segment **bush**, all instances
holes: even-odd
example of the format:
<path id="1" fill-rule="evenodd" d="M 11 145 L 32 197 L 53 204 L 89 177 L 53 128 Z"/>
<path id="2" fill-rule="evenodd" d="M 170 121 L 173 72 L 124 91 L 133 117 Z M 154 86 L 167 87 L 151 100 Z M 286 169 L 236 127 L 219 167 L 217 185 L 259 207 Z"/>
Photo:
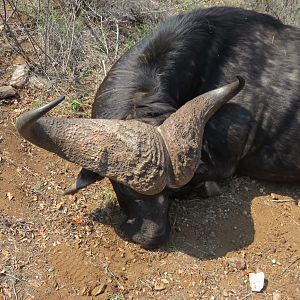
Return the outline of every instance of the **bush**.
<path id="1" fill-rule="evenodd" d="M 204 6 L 221 5 L 235 5 L 249 7 L 272 14 L 287 23 L 294 24 L 299 24 L 299 16 L 300 10 L 298 0 L 246 0 L 218 1 L 208 0 L 204 1 L 188 0 L 183 1 L 175 0 L 130 0 L 126 1 L 120 0 L 66 0 L 7 0 L 2 2 L 3 10 L 0 6 L 0 18 L 3 24 L 2 34 L 4 38 L 16 52 L 24 57 L 33 71 L 42 75 L 55 82 L 54 86 L 72 86 L 76 89 L 87 90 L 87 86 L 94 83 L 99 74 L 105 75 L 112 63 L 123 53 L 130 48 L 139 40 L 150 32 L 161 20 L 180 11 L 193 9 Z"/>
<path id="2" fill-rule="evenodd" d="M 156 12 L 158 7 L 154 6 L 151 1 L 114 1 L 82 0 L 56 1 L 52 0 L 28 1 L 7 0 L 0 15 L 4 25 L 3 33 L 6 41 L 13 47 L 14 51 L 23 56 L 35 72 L 41 73 L 52 79 L 58 79 L 70 83 L 81 84 L 81 79 L 89 76 L 101 66 L 104 70 L 106 64 L 110 64 L 116 60 L 123 51 L 129 48 L 139 39 L 149 31 L 148 29 L 161 20 L 162 14 Z M 25 40 L 30 42 L 25 44 Z"/>

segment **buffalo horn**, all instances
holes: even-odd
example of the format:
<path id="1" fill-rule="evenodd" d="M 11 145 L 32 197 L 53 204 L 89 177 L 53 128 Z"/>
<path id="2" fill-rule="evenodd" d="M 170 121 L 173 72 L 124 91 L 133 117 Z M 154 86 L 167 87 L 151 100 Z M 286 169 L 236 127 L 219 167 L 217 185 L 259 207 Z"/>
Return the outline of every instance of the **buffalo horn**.
<path id="1" fill-rule="evenodd" d="M 202 141 L 204 127 L 207 121 L 219 107 L 229 100 L 241 89 L 242 81 L 238 80 L 230 84 L 204 94 L 190 101 L 169 117 L 159 128 L 134 120 L 80 119 L 62 119 L 54 117 L 43 117 L 46 113 L 60 103 L 65 97 L 59 98 L 40 108 L 24 113 L 17 119 L 16 126 L 20 134 L 29 141 L 38 146 L 56 154 L 65 159 L 81 166 L 86 169 L 124 184 L 142 194 L 151 195 L 159 193 L 166 187 L 180 187 L 187 183 L 193 176 L 200 162 Z"/>
<path id="2" fill-rule="evenodd" d="M 89 170 L 122 183 L 143 194 L 154 194 L 164 189 L 167 181 L 165 167 L 167 166 L 164 143 L 161 136 L 155 127 L 135 120 L 129 120 L 125 121 L 121 120 L 85 119 L 61 119 L 53 117 L 41 117 L 48 111 L 60 103 L 64 99 L 61 97 L 46 105 L 35 110 L 30 111 L 23 114 L 17 119 L 16 126 L 19 133 L 26 139 L 32 143 L 42 148 L 54 153 L 67 160 L 77 164 Z"/>
<path id="3" fill-rule="evenodd" d="M 206 123 L 209 119 L 221 106 L 232 98 L 243 88 L 244 82 L 242 78 L 238 77 L 238 80 L 226 85 L 203 94 L 191 100 L 170 116 L 158 129 L 164 140 L 171 163 L 172 169 L 168 171 L 168 187 L 178 188 L 188 183 L 194 175 L 201 161 L 202 142 L 204 130 Z"/>

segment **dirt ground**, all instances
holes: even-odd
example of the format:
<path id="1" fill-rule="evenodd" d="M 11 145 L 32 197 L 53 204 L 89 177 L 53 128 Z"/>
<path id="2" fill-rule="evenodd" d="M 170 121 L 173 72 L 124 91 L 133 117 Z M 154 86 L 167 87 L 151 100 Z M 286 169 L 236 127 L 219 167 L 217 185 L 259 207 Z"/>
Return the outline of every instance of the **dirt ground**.
<path id="1" fill-rule="evenodd" d="M 74 196 L 63 196 L 62 191 L 73 183 L 79 168 L 22 140 L 14 128 L 15 116 L 32 105 L 32 96 L 28 90 L 20 100 L 9 106 L 1 106 L 0 134 L 0 299 L 190 299 L 274 299 L 280 294 L 282 299 L 300 299 L 300 207 L 298 201 L 300 197 L 300 186 L 263 183 L 247 178 L 237 177 L 222 183 L 223 195 L 214 198 L 179 201 L 175 199 L 170 212 L 172 227 L 172 232 L 169 242 L 157 251 L 147 251 L 122 239 L 117 230 L 123 218 L 108 181 L 101 184 L 97 183 Z M 252 293 L 249 284 L 249 272 L 263 271 L 265 275 L 265 289 L 260 293 Z"/>
<path id="2" fill-rule="evenodd" d="M 227 299 L 300 299 L 300 184 L 272 184 L 241 177 L 236 177 L 221 183 L 223 192 L 221 196 L 204 199 L 196 198 L 184 200 L 174 199 L 170 213 L 172 232 L 167 244 L 155 251 L 148 251 L 125 241 L 118 234 L 118 228 L 124 218 L 108 181 L 95 184 L 73 196 L 63 196 L 63 191 L 74 182 L 79 168 L 23 140 L 17 133 L 14 126 L 16 117 L 23 111 L 31 108 L 40 97 L 40 93 L 28 87 L 20 92 L 20 99 L 9 105 L 0 105 L 0 300 L 9 299 L 105 299 L 113 300 L 132 299 L 208 299 L 212 300 Z M 265 288 L 259 293 L 252 292 L 249 283 L 249 272 L 265 272 Z M 55 114 L 62 115 L 66 110 L 56 109 Z M 0 67 L 0 72 L 9 69 Z M 0 56 L 4 60 L 3 51 Z M 69 111 L 69 115 L 76 114 Z"/>

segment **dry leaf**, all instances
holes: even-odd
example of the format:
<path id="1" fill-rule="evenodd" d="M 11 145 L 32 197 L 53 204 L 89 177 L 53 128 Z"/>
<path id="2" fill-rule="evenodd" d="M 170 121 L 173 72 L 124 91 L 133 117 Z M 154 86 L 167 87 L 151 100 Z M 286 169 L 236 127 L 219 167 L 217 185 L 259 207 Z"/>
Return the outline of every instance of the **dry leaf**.
<path id="1" fill-rule="evenodd" d="M 11 200 L 15 197 L 10 193 L 12 192 L 8 192 L 7 195 L 8 199 Z"/>
<path id="2" fill-rule="evenodd" d="M 73 218 L 72 216 L 72 222 L 77 223 L 75 224 L 80 224 L 81 225 L 85 223 L 85 221 L 82 217 L 78 216 L 74 216 Z"/>

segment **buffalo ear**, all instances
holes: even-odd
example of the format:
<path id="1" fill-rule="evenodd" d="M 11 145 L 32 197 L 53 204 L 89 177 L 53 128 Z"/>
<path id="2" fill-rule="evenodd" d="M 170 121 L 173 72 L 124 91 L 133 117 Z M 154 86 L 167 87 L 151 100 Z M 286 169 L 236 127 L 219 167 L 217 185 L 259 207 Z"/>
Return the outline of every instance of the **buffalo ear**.
<path id="1" fill-rule="evenodd" d="M 64 195 L 72 195 L 79 191 L 81 189 L 87 187 L 87 186 L 92 184 L 103 179 L 103 177 L 96 173 L 82 168 L 80 172 L 77 177 L 76 182 L 68 189 L 64 192 Z"/>
<path id="2" fill-rule="evenodd" d="M 239 76 L 236 81 L 201 95 L 189 101 L 169 117 L 164 122 L 158 129 L 162 136 L 170 159 L 171 171 L 169 168 L 169 180 L 168 187 L 178 188 L 188 183 L 193 177 L 201 162 L 202 141 L 205 126 L 210 117 L 224 104 L 230 100 L 243 88 L 245 81 Z"/>

